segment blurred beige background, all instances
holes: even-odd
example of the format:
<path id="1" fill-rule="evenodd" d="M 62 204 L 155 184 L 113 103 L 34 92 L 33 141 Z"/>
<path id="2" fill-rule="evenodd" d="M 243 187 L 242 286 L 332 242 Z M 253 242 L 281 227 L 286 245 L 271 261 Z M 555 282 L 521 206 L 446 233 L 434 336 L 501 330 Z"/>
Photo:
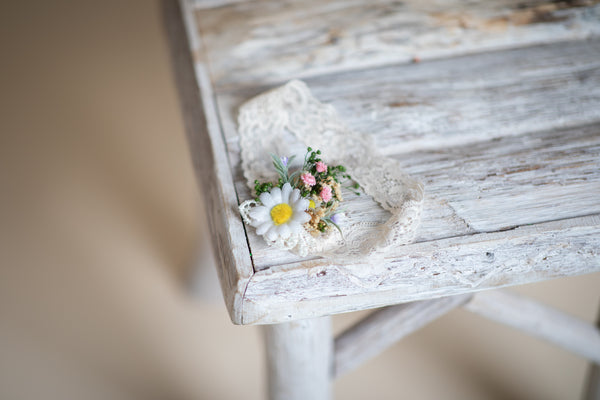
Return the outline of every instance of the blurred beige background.
<path id="1" fill-rule="evenodd" d="M 219 297 L 208 244 L 201 199 L 193 177 L 163 32 L 159 3 L 153 1 L 13 2 L 0 3 L 0 113 L 0 399 L 261 399 L 265 390 L 260 328 L 232 326 Z M 461 311 L 455 311 L 396 345 L 389 351 L 335 383 L 337 399 L 579 399 L 588 363 L 557 348 Z M 589 320 L 595 319 L 600 293 L 600 273 L 519 288 L 523 292 Z M 334 317 L 336 331 L 360 317 L 360 313 Z M 203 295 L 191 295 L 201 287 Z"/>

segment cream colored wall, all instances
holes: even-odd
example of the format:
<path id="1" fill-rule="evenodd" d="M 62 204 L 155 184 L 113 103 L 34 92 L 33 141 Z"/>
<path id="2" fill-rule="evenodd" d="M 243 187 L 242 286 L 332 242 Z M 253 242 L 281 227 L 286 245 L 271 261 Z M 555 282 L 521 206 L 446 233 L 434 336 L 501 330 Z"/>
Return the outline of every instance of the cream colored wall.
<path id="1" fill-rule="evenodd" d="M 209 239 L 200 210 L 201 202 L 192 173 L 160 19 L 160 6 L 155 2 L 90 1 L 86 2 L 3 2 L 0 6 L 0 88 L 0 399 L 262 399 L 264 377 L 260 328 L 232 326 L 215 293 L 214 272 L 194 273 L 193 264 L 212 268 L 206 250 L 195 250 Z M 393 399 L 578 399 L 588 364 L 566 352 L 459 310 L 447 315 L 336 383 L 338 399 Z M 600 274 L 527 286 L 518 290 L 591 320 L 595 317 L 600 295 Z M 337 331 L 359 317 L 360 313 L 335 317 Z M 204 287 L 204 298 L 191 298 L 188 286 Z"/>

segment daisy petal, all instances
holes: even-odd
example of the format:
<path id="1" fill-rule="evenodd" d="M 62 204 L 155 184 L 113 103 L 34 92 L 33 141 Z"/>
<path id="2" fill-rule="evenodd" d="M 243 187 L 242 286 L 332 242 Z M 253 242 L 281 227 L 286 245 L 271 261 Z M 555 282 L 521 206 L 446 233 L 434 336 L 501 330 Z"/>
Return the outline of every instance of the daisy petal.
<path id="1" fill-rule="evenodd" d="M 294 189 L 291 194 L 290 196 L 289 203 L 291 204 L 296 202 L 300 197 L 300 192 L 298 189 Z"/>
<path id="2" fill-rule="evenodd" d="M 254 208 L 247 214 L 253 219 L 257 221 L 256 222 L 262 223 L 263 222 L 269 218 L 269 210 L 267 207 L 263 206 L 259 206 Z"/>
<path id="3" fill-rule="evenodd" d="M 269 229 L 269 228 L 273 226 L 272 222 L 270 220 L 266 222 L 257 227 L 256 233 L 259 235 L 264 235 Z"/>
<path id="4" fill-rule="evenodd" d="M 281 191 L 282 202 L 284 203 L 288 203 L 290 194 L 292 191 L 291 185 L 289 183 L 285 183 L 282 188 Z"/>
<path id="5" fill-rule="evenodd" d="M 294 211 L 296 212 L 300 212 L 305 210 L 308 209 L 309 204 L 309 200 L 302 198 L 303 199 L 299 199 L 293 206 Z"/>
<path id="6" fill-rule="evenodd" d="M 267 192 L 263 192 L 259 197 L 260 200 L 263 205 L 269 209 L 276 205 L 278 203 L 275 203 L 271 195 Z"/>
<path id="7" fill-rule="evenodd" d="M 266 232 L 265 237 L 270 241 L 274 241 L 278 238 L 278 234 L 276 229 L 275 228 L 277 227 L 273 227 Z"/>
<path id="8" fill-rule="evenodd" d="M 278 232 L 280 236 L 284 239 L 285 239 L 289 238 L 292 232 L 288 224 L 283 224 L 278 227 Z"/>
<path id="9" fill-rule="evenodd" d="M 294 233 L 299 233 L 301 232 L 303 228 L 301 224 L 297 221 L 293 220 L 286 225 L 288 225 L 291 232 Z"/>
<path id="10" fill-rule="evenodd" d="M 296 212 L 292 218 L 293 221 L 298 223 L 302 224 L 309 221 L 311 218 L 311 217 L 308 213 L 301 211 L 303 212 Z"/>
<path id="11" fill-rule="evenodd" d="M 271 197 L 275 205 L 282 203 L 281 189 L 277 187 L 274 187 L 270 192 Z"/>

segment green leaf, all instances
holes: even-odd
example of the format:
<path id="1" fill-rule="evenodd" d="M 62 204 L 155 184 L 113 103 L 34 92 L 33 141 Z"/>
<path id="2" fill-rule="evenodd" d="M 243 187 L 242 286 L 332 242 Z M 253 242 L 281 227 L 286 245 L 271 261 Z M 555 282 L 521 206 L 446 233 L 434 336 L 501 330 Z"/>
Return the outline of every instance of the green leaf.
<path id="1" fill-rule="evenodd" d="M 345 238 L 343 232 L 339 226 L 329 219 L 327 219 L 327 222 L 332 225 L 339 231 L 341 235 L 343 240 L 345 240 Z"/>
<path id="2" fill-rule="evenodd" d="M 296 171 L 289 176 L 289 181 L 292 182 L 296 179 L 297 179 L 299 175 L 300 175 L 302 171 L 298 170 L 299 171 Z"/>

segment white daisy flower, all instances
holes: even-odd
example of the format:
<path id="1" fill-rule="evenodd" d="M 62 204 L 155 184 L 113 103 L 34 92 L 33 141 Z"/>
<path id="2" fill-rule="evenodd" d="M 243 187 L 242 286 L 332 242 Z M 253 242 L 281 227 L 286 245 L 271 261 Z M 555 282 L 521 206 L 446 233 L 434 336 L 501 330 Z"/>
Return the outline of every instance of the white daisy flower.
<path id="1" fill-rule="evenodd" d="M 269 241 L 274 242 L 280 237 L 285 240 L 294 234 L 300 233 L 303 228 L 302 225 L 310 220 L 310 215 L 305 212 L 309 205 L 309 200 L 301 197 L 299 189 L 293 189 L 289 183 L 285 183 L 281 189 L 277 187 L 273 188 L 269 193 L 265 192 L 260 195 L 259 198 L 262 205 L 253 208 L 248 214 L 251 220 L 250 225 L 257 228 L 256 233 L 263 236 Z"/>

